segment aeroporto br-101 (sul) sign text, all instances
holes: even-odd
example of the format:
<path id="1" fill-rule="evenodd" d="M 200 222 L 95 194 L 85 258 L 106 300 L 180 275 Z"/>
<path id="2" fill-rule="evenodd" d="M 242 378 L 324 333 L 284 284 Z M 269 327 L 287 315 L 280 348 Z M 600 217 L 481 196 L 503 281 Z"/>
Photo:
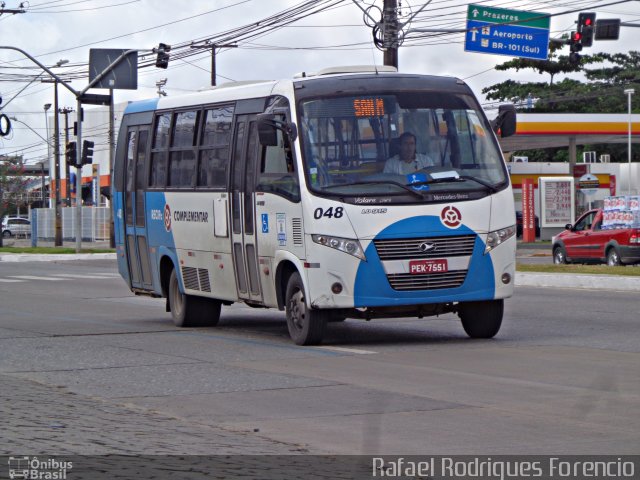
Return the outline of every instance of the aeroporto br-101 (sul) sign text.
<path id="1" fill-rule="evenodd" d="M 550 20 L 548 14 L 537 12 L 528 12 L 481 6 L 472 4 L 468 6 L 467 25 L 467 31 L 465 37 L 465 51 L 512 56 L 535 59 L 546 60 L 548 56 L 549 32 Z"/>

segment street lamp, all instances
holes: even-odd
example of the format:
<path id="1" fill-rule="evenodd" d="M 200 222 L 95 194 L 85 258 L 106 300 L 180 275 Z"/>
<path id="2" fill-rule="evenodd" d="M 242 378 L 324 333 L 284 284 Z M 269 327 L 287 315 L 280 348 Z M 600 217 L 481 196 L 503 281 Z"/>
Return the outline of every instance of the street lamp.
<path id="1" fill-rule="evenodd" d="M 46 103 L 45 105 L 44 103 L 45 120 L 45 124 L 46 130 L 45 137 L 49 138 L 48 121 L 48 117 L 47 113 L 50 108 L 51 108 L 52 104 L 50 103 Z M 51 152 L 50 145 L 49 141 L 46 141 L 47 145 L 47 158 L 49 165 L 49 172 L 53 171 L 52 170 L 51 157 Z M 51 196 L 50 198 L 50 202 L 49 206 L 51 209 Z"/>
<path id="2" fill-rule="evenodd" d="M 631 144 L 632 136 L 631 103 L 631 96 L 635 93 L 635 89 L 631 88 L 629 89 L 625 89 L 624 92 L 628 97 L 628 163 L 629 167 L 628 172 L 628 186 L 629 194 L 631 194 L 631 169 L 632 147 L 632 142 Z"/>

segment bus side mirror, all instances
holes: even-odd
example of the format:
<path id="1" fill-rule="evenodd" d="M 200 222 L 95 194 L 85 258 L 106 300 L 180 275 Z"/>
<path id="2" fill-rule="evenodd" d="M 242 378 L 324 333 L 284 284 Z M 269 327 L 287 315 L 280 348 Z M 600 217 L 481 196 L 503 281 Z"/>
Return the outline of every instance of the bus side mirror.
<path id="1" fill-rule="evenodd" d="M 291 142 L 295 141 L 297 137 L 297 129 L 296 124 L 283 121 L 276 118 L 276 115 L 272 114 L 260 114 L 257 116 L 258 122 L 258 133 L 260 144 L 264 146 L 278 146 L 277 130 L 281 130 L 288 135 Z"/>
<path id="2" fill-rule="evenodd" d="M 500 132 L 500 136 L 503 138 L 511 136 L 516 133 L 516 113 L 515 106 L 511 104 L 499 106 L 499 112 L 497 117 L 491 123 L 493 128 L 496 133 Z"/>
<path id="3" fill-rule="evenodd" d="M 258 131 L 259 141 L 261 145 L 266 146 L 278 146 L 277 131 L 275 121 L 275 116 L 268 114 L 262 114 L 258 116 Z"/>

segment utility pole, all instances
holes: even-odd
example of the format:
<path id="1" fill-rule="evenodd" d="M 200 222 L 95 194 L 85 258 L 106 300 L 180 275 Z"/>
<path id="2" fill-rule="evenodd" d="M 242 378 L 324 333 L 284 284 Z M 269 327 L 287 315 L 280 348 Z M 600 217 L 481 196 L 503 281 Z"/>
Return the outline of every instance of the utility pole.
<path id="1" fill-rule="evenodd" d="M 63 237 L 62 218 L 60 185 L 61 183 L 60 158 L 60 143 L 59 120 L 58 91 L 59 78 L 54 76 L 52 80 L 43 80 L 42 83 L 54 83 L 54 164 L 55 186 L 55 192 L 54 196 L 55 202 L 55 214 L 54 245 L 58 247 L 63 245 Z M 69 61 L 67 60 L 61 60 L 53 67 L 59 67 Z"/>
<path id="2" fill-rule="evenodd" d="M 398 67 L 398 29 L 397 6 L 397 0 L 384 0 L 383 17 L 382 28 L 383 26 L 384 65 Z"/>
<path id="3" fill-rule="evenodd" d="M 217 75 L 216 70 L 216 49 L 221 48 L 236 48 L 239 46 L 236 44 L 206 44 L 204 45 L 191 45 L 191 48 L 198 48 L 211 49 L 211 86 L 216 86 L 216 79 Z"/>

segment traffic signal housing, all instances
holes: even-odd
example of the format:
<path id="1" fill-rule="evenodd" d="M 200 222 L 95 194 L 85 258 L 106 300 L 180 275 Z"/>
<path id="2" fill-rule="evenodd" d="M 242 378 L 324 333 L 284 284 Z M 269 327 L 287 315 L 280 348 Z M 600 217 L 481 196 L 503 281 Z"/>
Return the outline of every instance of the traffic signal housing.
<path id="1" fill-rule="evenodd" d="M 77 162 L 77 150 L 76 141 L 66 143 L 65 158 L 67 165 L 74 167 L 77 167 L 76 160 Z"/>
<path id="2" fill-rule="evenodd" d="M 171 46 L 163 43 L 160 43 L 157 49 L 157 56 L 155 65 L 157 68 L 161 68 L 165 69 L 168 67 L 170 56 L 168 52 L 171 50 Z"/>
<path id="3" fill-rule="evenodd" d="M 581 41 L 582 47 L 591 47 L 593 43 L 594 34 L 596 23 L 596 13 L 590 12 L 581 12 L 578 17 L 578 21 L 577 32 L 582 35 Z"/>
<path id="4" fill-rule="evenodd" d="M 84 140 L 83 143 L 82 153 L 81 160 L 81 166 L 84 165 L 91 164 L 94 151 L 94 141 Z"/>
<path id="5" fill-rule="evenodd" d="M 579 63 L 580 59 L 580 55 L 579 53 L 582 49 L 582 34 L 579 32 L 571 32 L 570 42 L 570 50 L 569 61 L 573 64 Z"/>

